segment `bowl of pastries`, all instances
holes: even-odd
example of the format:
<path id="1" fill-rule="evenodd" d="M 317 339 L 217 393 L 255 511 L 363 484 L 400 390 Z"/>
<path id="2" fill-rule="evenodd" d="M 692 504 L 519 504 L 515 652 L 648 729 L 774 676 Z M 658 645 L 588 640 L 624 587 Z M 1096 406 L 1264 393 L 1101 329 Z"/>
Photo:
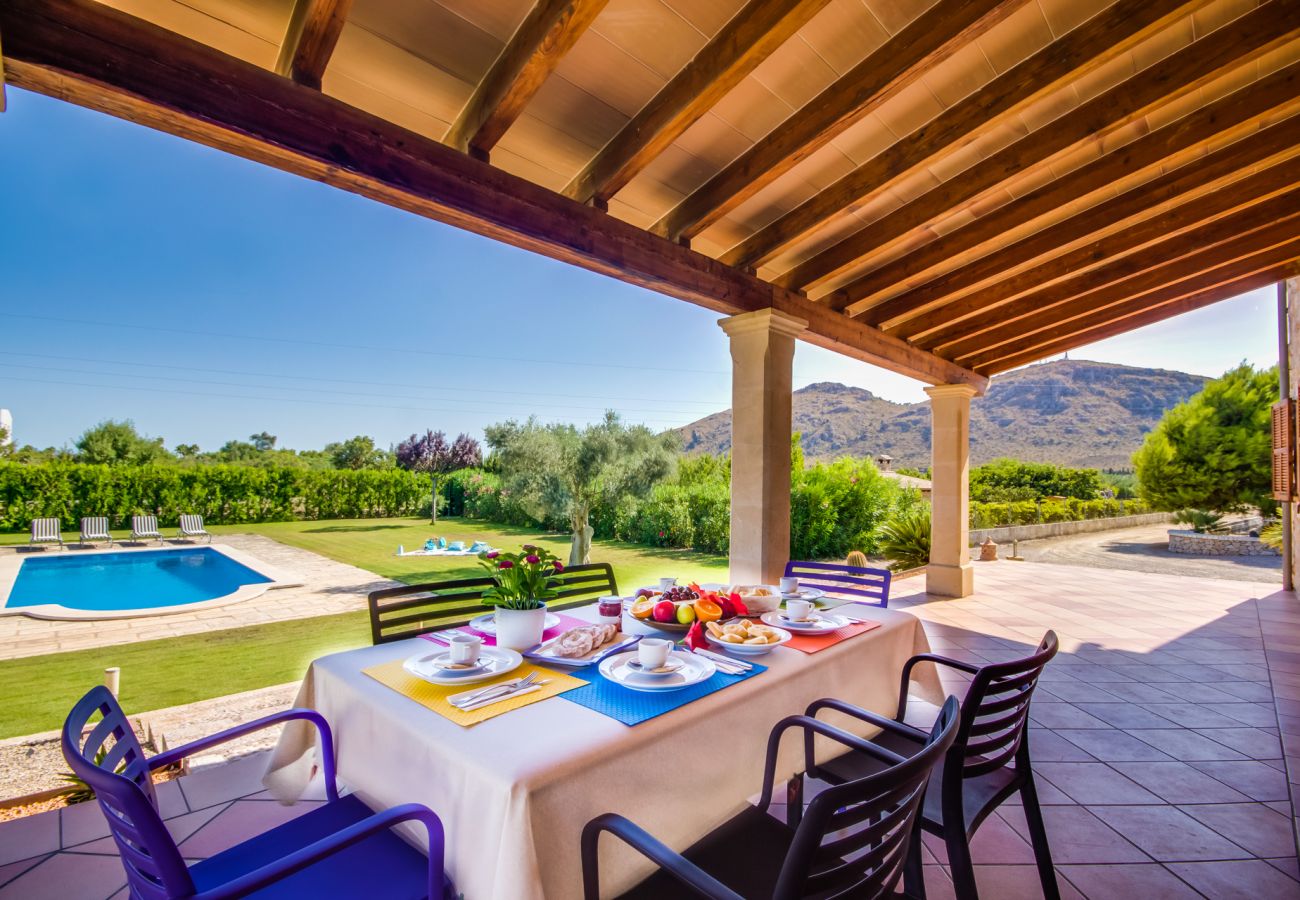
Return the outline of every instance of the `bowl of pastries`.
<path id="1" fill-rule="evenodd" d="M 741 618 L 725 622 L 707 622 L 705 626 L 705 636 L 709 643 L 725 651 L 741 655 L 762 655 L 791 640 L 792 634 L 785 630 L 750 620 Z"/>
<path id="2" fill-rule="evenodd" d="M 738 585 L 730 585 L 729 591 L 738 595 L 747 608 L 749 615 L 755 616 L 776 610 L 780 606 L 782 599 L 778 586 L 772 585 Z"/>

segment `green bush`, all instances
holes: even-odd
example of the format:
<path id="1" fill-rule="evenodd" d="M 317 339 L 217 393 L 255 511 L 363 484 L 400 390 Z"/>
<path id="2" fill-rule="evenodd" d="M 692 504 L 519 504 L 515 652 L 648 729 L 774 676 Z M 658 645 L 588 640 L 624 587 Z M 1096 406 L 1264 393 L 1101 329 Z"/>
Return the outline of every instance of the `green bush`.
<path id="1" fill-rule="evenodd" d="M 931 544 L 931 516 L 929 505 L 919 505 L 905 510 L 890 518 L 880 530 L 879 548 L 890 563 L 890 568 L 896 570 L 912 569 L 929 563 Z"/>
<path id="2" fill-rule="evenodd" d="M 0 530 L 26 531 L 34 517 L 59 517 L 64 530 L 75 530 L 82 516 L 108 516 L 111 527 L 126 527 L 135 514 L 155 514 L 164 526 L 175 526 L 181 513 L 198 513 L 210 524 L 234 524 L 302 519 L 329 519 L 413 515 L 427 505 L 426 479 L 397 470 L 317 470 L 216 465 L 204 467 L 96 465 L 63 462 L 47 465 L 0 464 Z"/>

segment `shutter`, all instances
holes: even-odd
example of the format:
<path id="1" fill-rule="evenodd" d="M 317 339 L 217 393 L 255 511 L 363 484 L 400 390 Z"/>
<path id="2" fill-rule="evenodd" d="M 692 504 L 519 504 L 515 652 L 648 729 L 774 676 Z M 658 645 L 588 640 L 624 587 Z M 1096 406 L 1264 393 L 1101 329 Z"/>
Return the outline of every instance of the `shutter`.
<path id="1" fill-rule="evenodd" d="M 1272 486 L 1274 499 L 1285 502 L 1291 500 L 1293 495 L 1293 466 L 1294 462 L 1292 433 L 1292 400 L 1286 399 L 1272 405 Z"/>

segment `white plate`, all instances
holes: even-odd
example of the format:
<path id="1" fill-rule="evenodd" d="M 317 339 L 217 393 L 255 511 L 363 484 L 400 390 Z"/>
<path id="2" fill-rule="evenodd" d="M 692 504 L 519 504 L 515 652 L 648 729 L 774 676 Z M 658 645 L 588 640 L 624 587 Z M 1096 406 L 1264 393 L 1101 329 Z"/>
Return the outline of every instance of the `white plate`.
<path id="1" fill-rule="evenodd" d="M 581 657 L 563 657 L 554 652 L 557 647 L 558 637 L 545 642 L 526 654 L 529 658 L 553 664 L 574 667 L 590 666 L 597 663 L 607 656 L 624 649 L 640 640 L 640 635 L 632 635 L 618 631 L 613 640 L 604 644 Z"/>
<path id="2" fill-rule="evenodd" d="M 773 627 L 789 630 L 794 633 L 815 635 L 831 633 L 849 624 L 853 624 L 853 620 L 825 612 L 814 612 L 806 622 L 797 622 L 786 619 L 780 611 L 773 611 L 760 617 L 763 622 Z"/>
<path id="3" fill-rule="evenodd" d="M 707 680 L 718 670 L 712 661 L 695 654 L 674 652 L 671 658 L 682 664 L 678 670 L 664 675 L 639 673 L 629 668 L 626 663 L 637 658 L 637 651 L 631 651 L 606 658 L 599 665 L 598 670 L 606 679 L 632 690 L 646 692 L 666 692 L 684 689 Z"/>
<path id="4" fill-rule="evenodd" d="M 494 613 L 488 613 L 473 619 L 468 623 L 468 627 L 486 634 L 495 635 L 496 631 Z M 549 612 L 547 612 L 544 620 L 543 631 L 548 630 L 560 624 L 559 617 Z"/>
<path id="5" fill-rule="evenodd" d="M 785 593 L 780 594 L 783 600 L 796 600 L 800 599 L 804 600 L 813 601 L 818 600 L 826 596 L 826 592 L 820 589 L 806 588 L 800 588 L 797 592 Z"/>
<path id="6" fill-rule="evenodd" d="M 482 646 L 479 658 L 484 665 L 482 669 L 466 674 L 452 674 L 436 665 L 435 660 L 446 655 L 447 650 L 438 650 L 414 655 L 404 662 L 404 668 L 409 674 L 433 684 L 442 685 L 468 684 L 491 679 L 507 673 L 519 667 L 522 662 L 521 654 L 513 650 L 491 646 Z"/>
<path id="7" fill-rule="evenodd" d="M 426 663 L 431 670 L 439 673 L 449 678 L 463 679 L 472 676 L 482 674 L 489 666 L 482 654 L 473 667 L 457 667 L 452 663 L 450 651 L 445 651 L 441 653 L 436 653 L 426 659 Z"/>
<path id="8" fill-rule="evenodd" d="M 751 645 L 730 643 L 716 638 L 706 630 L 705 635 L 708 642 L 718 650 L 725 651 L 740 656 L 753 656 L 766 654 L 788 642 L 792 639 L 793 635 L 785 629 L 774 626 L 774 630 L 780 632 L 781 638 L 778 642 L 761 645 Z"/>

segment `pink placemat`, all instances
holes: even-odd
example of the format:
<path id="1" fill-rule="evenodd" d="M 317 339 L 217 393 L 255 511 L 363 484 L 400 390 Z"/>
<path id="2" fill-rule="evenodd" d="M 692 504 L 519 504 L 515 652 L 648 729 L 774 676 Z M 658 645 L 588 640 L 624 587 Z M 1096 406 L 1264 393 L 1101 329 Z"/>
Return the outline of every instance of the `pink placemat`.
<path id="1" fill-rule="evenodd" d="M 592 624 L 591 622 L 561 613 L 552 613 L 560 620 L 558 624 L 543 632 L 543 641 L 549 640 L 572 628 Z M 497 643 L 495 636 L 470 627 L 467 625 L 426 634 L 419 636 L 424 639 L 436 643 L 442 643 L 437 639 L 436 635 L 453 633 L 458 631 L 462 631 L 479 635 L 483 640 L 484 645 L 493 646 Z"/>

